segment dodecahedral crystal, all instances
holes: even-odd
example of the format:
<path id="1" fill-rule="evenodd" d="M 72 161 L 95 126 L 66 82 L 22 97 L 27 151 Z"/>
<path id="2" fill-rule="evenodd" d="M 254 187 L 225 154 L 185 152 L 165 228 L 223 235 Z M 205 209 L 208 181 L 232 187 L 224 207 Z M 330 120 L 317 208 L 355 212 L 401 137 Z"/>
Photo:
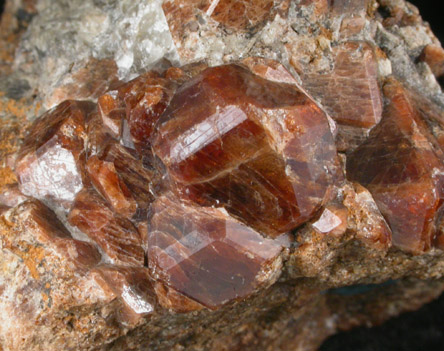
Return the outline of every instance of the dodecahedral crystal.
<path id="1" fill-rule="evenodd" d="M 153 141 L 154 151 L 166 167 L 173 185 L 181 195 L 203 205 L 223 207 L 232 215 L 266 235 L 276 236 L 294 228 L 308 220 L 329 196 L 332 187 L 342 176 L 328 119 L 322 111 L 306 94 L 293 84 L 278 83 L 261 78 L 242 66 L 234 64 L 207 69 L 179 88 L 159 121 L 157 135 Z"/>
<path id="2" fill-rule="evenodd" d="M 403 0 L 172 0 L 134 1 L 70 0 L 38 1 L 8 0 L 0 20 L 0 323 L 0 350 L 10 351 L 231 350 L 317 350 L 323 337 L 353 326 L 378 323 L 404 310 L 414 309 L 444 292 L 444 173 L 444 96 L 440 79 L 444 73 L 444 50 L 414 6 Z M 51 107 L 69 98 L 37 119 L 38 111 Z"/>
<path id="3" fill-rule="evenodd" d="M 225 303 L 247 296 L 263 285 L 269 285 L 277 278 L 276 274 L 280 271 L 281 262 L 279 255 L 282 250 L 282 245 L 278 240 L 266 239 L 250 228 L 231 217 L 223 210 L 181 203 L 170 194 L 157 199 L 153 205 L 147 240 L 149 266 L 155 278 L 160 279 L 177 291 L 202 304 L 213 309 Z"/>
<path id="4" fill-rule="evenodd" d="M 384 94 L 390 102 L 385 109 L 381 123 L 372 130 L 369 138 L 350 155 L 347 164 L 347 174 L 350 179 L 357 181 L 368 188 L 377 202 L 379 208 L 387 220 L 393 232 L 393 244 L 401 248 L 417 253 L 429 250 L 436 235 L 436 221 L 444 196 L 443 192 L 444 178 L 443 154 L 432 134 L 428 129 L 426 124 L 427 114 L 416 108 L 406 89 L 398 82 L 391 80 L 384 86 Z"/>
<path id="5" fill-rule="evenodd" d="M 18 154 L 16 164 L 16 173 L 18 177 L 21 191 L 25 194 L 44 200 L 61 204 L 67 207 L 74 200 L 75 196 L 83 187 L 84 159 L 84 144 L 86 136 L 86 120 L 90 112 L 94 109 L 95 105 L 89 102 L 66 101 L 36 120 L 28 134 Z"/>

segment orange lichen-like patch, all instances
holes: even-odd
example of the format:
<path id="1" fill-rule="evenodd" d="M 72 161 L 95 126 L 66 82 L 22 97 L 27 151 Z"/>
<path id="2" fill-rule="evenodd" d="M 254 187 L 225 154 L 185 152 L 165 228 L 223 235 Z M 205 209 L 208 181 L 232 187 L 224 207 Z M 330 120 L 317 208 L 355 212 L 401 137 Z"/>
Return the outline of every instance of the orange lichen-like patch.
<path id="1" fill-rule="evenodd" d="M 28 269 L 30 274 L 32 278 L 37 280 L 40 279 L 40 274 L 38 270 L 39 265 L 41 264 L 46 255 L 45 248 L 33 245 L 24 241 L 19 241 L 13 244 L 13 238 L 16 234 L 17 230 L 19 230 L 13 223 L 9 223 L 2 217 L 0 217 L 0 236 L 2 239 L 1 243 L 4 248 L 8 249 L 23 260 L 23 262 Z"/>
<path id="2" fill-rule="evenodd" d="M 7 115 L 11 115 L 17 118 L 22 119 L 26 118 L 29 114 L 37 115 L 41 107 L 41 103 L 32 104 L 32 102 L 25 98 L 18 100 L 4 98 L 5 93 L 0 91 L 0 97 L 4 97 L 0 101 L 0 113 Z"/>
<path id="3" fill-rule="evenodd" d="M 23 136 L 23 132 L 26 128 L 27 123 L 26 119 L 26 115 L 33 107 L 23 101 L 9 100 L 1 97 L 5 94 L 0 91 L 0 113 L 5 114 L 9 118 L 0 118 L 0 190 L 6 185 L 14 183 L 17 181 L 10 166 L 10 159 L 14 153 L 18 150 Z"/>

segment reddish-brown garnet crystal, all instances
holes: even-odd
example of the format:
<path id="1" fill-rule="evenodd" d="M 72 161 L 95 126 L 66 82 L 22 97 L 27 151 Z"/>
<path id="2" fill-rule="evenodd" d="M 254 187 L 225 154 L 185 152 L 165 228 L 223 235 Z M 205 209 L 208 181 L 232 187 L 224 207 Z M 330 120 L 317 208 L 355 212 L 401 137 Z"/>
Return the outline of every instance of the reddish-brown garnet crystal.
<path id="1" fill-rule="evenodd" d="M 139 266 L 143 266 L 144 262 L 144 252 L 142 248 L 140 235 L 134 225 L 127 219 L 109 209 L 103 199 L 92 189 L 83 189 L 77 196 L 68 217 L 69 223 L 78 228 L 83 232 L 101 248 L 109 257 L 112 261 L 121 265 Z"/>
<path id="2" fill-rule="evenodd" d="M 224 207 L 228 212 L 254 229 L 272 237 L 293 229 L 309 219 L 328 197 L 330 188 L 342 178 L 333 138 L 328 120 L 323 111 L 301 90 L 295 85 L 275 82 L 261 78 L 241 65 L 232 64 L 207 69 L 179 88 L 158 123 L 157 136 L 153 143 L 155 153 L 166 167 L 172 184 L 179 194 L 204 206 Z"/>
<path id="3" fill-rule="evenodd" d="M 265 238 L 250 228 L 231 217 L 223 210 L 181 203 L 170 194 L 159 198 L 153 203 L 151 221 L 147 240 L 149 264 L 154 276 L 186 296 L 210 308 L 215 308 L 234 299 L 245 297 L 261 286 L 270 284 L 275 281 L 281 266 L 279 255 L 282 250 L 282 246 L 279 241 Z"/>
<path id="4" fill-rule="evenodd" d="M 75 101 L 65 101 L 36 120 L 23 144 L 16 161 L 16 171 L 20 184 L 20 188 L 23 193 L 40 199 L 60 204 L 66 208 L 73 201 L 75 196 L 83 187 L 84 149 L 84 144 L 86 136 L 86 120 L 89 114 L 95 107 L 94 103 Z"/>
<path id="5" fill-rule="evenodd" d="M 246 297 L 275 282 L 282 270 L 282 263 L 288 252 L 290 232 L 304 224 L 305 245 L 300 242 L 293 262 L 308 262 L 302 257 L 312 249 L 314 235 L 326 242 L 338 240 L 347 233 L 350 225 L 360 225 L 350 214 L 362 208 L 365 213 L 373 213 L 372 236 L 361 240 L 386 249 L 391 245 L 416 253 L 422 252 L 443 241 L 440 235 L 443 193 L 443 117 L 434 106 L 393 79 L 388 79 L 383 90 L 388 103 L 380 123 L 381 103 L 372 48 L 362 43 L 347 43 L 335 50 L 337 61 L 333 72 L 322 77 L 306 76 L 307 87 L 318 94 L 342 129 L 346 125 L 363 129 L 373 128 L 369 137 L 364 133 L 361 145 L 345 156 L 348 180 L 354 181 L 359 194 L 346 182 L 335 144 L 336 124 L 298 84 L 296 79 L 278 62 L 256 57 L 237 63 L 213 67 L 197 64 L 168 70 L 162 74 L 149 72 L 100 96 L 97 109 L 93 103 L 66 101 L 35 121 L 17 157 L 16 167 L 20 188 L 16 188 L 16 201 L 27 201 L 33 196 L 49 204 L 61 219 L 44 206 L 48 218 L 64 232 L 63 220 L 78 238 L 89 241 L 83 246 L 95 252 L 94 265 L 98 263 L 97 252 L 102 254 L 101 264 L 92 271 L 100 285 L 122 300 L 124 307 L 121 317 L 128 323 L 134 323 L 158 306 L 181 312 L 212 309 Z M 345 101 L 357 95 L 360 106 L 344 106 Z M 81 241 L 70 239 L 77 247 L 82 248 Z M 357 63 L 362 57 L 365 68 Z"/>
<path id="6" fill-rule="evenodd" d="M 443 199 L 444 171 L 442 151 L 433 136 L 429 131 L 425 121 L 426 115 L 416 108 L 414 102 L 404 87 L 398 82 L 391 80 L 384 86 L 384 94 L 390 101 L 384 111 L 381 123 L 372 131 L 368 140 L 350 155 L 347 164 L 347 175 L 352 180 L 358 181 L 369 189 L 376 201 L 380 210 L 387 220 L 393 232 L 393 244 L 403 249 L 417 253 L 423 252 L 431 248 L 436 232 L 435 223 Z"/>

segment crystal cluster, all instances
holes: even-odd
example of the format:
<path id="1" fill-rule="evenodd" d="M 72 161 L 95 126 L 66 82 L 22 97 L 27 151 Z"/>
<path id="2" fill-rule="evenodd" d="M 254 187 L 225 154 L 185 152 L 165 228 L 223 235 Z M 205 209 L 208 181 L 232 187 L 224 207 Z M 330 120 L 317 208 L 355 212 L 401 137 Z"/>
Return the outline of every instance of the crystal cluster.
<path id="1" fill-rule="evenodd" d="M 443 116 L 429 101 L 392 78 L 387 79 L 380 93 L 374 47 L 365 42 L 349 42 L 333 49 L 333 68 L 325 73 L 307 71 L 301 75 L 302 85 L 278 62 L 255 57 L 234 63 L 211 67 L 201 64 L 167 68 L 163 73 L 148 72 L 107 92 L 96 103 L 67 101 L 49 111 L 34 122 L 17 156 L 15 168 L 20 190 L 15 190 L 17 199 L 43 214 L 37 216 L 49 238 L 60 243 L 60 249 L 79 251 L 78 258 L 99 284 L 121 299 L 126 309 L 122 312 L 129 321 L 153 312 L 159 305 L 178 312 L 218 308 L 229 303 L 243 299 L 275 282 L 281 274 L 284 260 L 290 248 L 296 253 L 291 260 L 299 262 L 306 277 L 312 275 L 327 261 L 320 259 L 318 268 L 298 254 L 311 249 L 310 241 L 295 243 L 293 233 L 323 241 L 341 238 L 352 224 L 363 241 L 385 250 L 391 245 L 411 253 L 421 253 L 442 245 L 441 221 L 444 173 L 443 158 Z M 360 218 L 350 219 L 353 206 L 371 215 L 371 229 L 360 223 Z M 346 138 L 351 129 L 359 138 Z M 322 108 L 308 92 L 322 102 Z M 223 16 L 215 7 L 214 16 Z M 382 95 L 388 102 L 382 107 Z M 62 222 L 72 231 L 73 238 Z M 229 11 L 236 11 L 234 3 Z"/>
<path id="2" fill-rule="evenodd" d="M 293 77 L 277 62 L 251 58 L 244 62 L 215 67 L 196 65 L 169 69 L 161 74 L 149 72 L 99 97 L 97 106 L 87 102 L 67 101 L 54 108 L 35 121 L 17 157 L 16 172 L 22 193 L 42 201 L 55 211 L 73 230 L 101 253 L 102 261 L 95 269 L 103 284 L 114 281 L 112 290 L 125 301 L 125 290 L 137 274 L 166 307 L 179 311 L 207 308 L 215 309 L 229 302 L 243 298 L 276 281 L 282 269 L 282 253 L 290 246 L 291 231 L 313 217 L 318 210 L 335 196 L 336 187 L 345 181 L 334 141 L 335 126 L 331 119 L 297 84 Z M 149 274 L 135 272 L 147 266 Z M 141 308 L 143 314 L 151 309 Z M 135 304 L 131 298 L 128 307 Z"/>

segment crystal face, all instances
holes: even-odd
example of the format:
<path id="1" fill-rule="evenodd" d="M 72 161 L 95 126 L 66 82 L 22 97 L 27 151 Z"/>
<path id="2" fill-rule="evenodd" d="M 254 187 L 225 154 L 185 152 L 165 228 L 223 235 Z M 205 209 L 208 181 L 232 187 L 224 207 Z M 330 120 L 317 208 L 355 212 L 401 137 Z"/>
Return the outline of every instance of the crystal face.
<path id="1" fill-rule="evenodd" d="M 188 205 L 180 202 L 170 195 L 158 198 L 153 205 L 147 241 L 149 265 L 153 272 L 154 276 L 159 278 L 176 290 L 210 308 L 214 308 L 229 301 L 247 296 L 261 285 L 269 284 L 275 280 L 280 267 L 279 254 L 283 248 L 278 241 L 264 238 L 258 233 L 229 216 L 224 210 Z"/>
<path id="2" fill-rule="evenodd" d="M 84 153 L 85 125 L 87 116 L 94 108 L 94 104 L 88 102 L 66 101 L 49 111 L 34 123 L 17 157 L 16 166 L 16 173 L 19 179 L 20 188 L 23 193 L 44 200 L 52 201 L 62 204 L 71 202 L 78 191 L 82 190 L 83 184 L 82 172 Z"/>
<path id="3" fill-rule="evenodd" d="M 369 189 L 376 201 L 380 210 L 387 220 L 393 232 L 393 244 L 401 248 L 415 252 L 422 252 L 431 248 L 436 233 L 435 222 L 436 216 L 443 200 L 444 170 L 443 161 L 443 154 L 426 125 L 427 115 L 417 108 L 409 94 L 401 84 L 393 80 L 385 85 L 384 90 L 385 96 L 391 101 L 384 110 L 382 122 L 372 131 L 368 140 L 352 153 L 348 159 L 347 166 L 347 174 L 350 179 L 357 181 Z"/>
<path id="4" fill-rule="evenodd" d="M 302 72 L 302 78 L 307 89 L 314 96 L 320 99 L 333 119 L 340 124 L 364 128 L 372 127 L 380 122 L 382 110 L 382 103 L 378 85 L 377 76 L 378 72 L 374 49 L 371 45 L 365 42 L 355 42 L 351 41 L 338 46 L 333 49 L 333 69 L 327 73 L 321 72 Z"/>
<path id="5" fill-rule="evenodd" d="M 292 229 L 309 219 L 328 196 L 330 187 L 341 180 L 342 176 L 329 123 L 325 115 L 311 99 L 294 85 L 274 82 L 261 78 L 240 65 L 227 65 L 207 69 L 179 88 L 158 123 L 158 133 L 153 143 L 155 153 L 167 168 L 171 181 L 181 195 L 203 205 L 223 207 L 231 214 L 260 232 L 273 237 Z"/>
<path id="6" fill-rule="evenodd" d="M 149 72 L 102 95 L 97 103 L 66 101 L 34 122 L 17 156 L 15 170 L 19 183 L 0 196 L 0 214 L 8 213 L 13 207 L 28 209 L 40 236 L 83 269 L 88 271 L 109 296 L 119 299 L 123 306 L 120 317 L 126 324 L 137 324 L 139 319 L 159 308 L 182 312 L 212 309 L 243 299 L 273 284 L 279 277 L 292 249 L 293 261 L 305 266 L 298 271 L 311 276 L 320 270 L 316 262 L 327 265 L 331 256 L 323 258 L 311 251 L 315 240 L 338 242 L 352 231 L 361 243 L 385 251 L 392 245 L 409 252 L 420 253 L 435 247 L 444 247 L 443 201 L 444 117 L 438 108 L 420 94 L 408 89 L 392 78 L 386 79 L 383 92 L 387 104 L 383 111 L 373 47 L 361 42 L 347 42 L 333 49 L 334 65 L 329 73 L 318 76 L 309 71 L 302 78 L 304 88 L 279 62 L 252 56 L 240 62 L 213 67 L 198 63 L 179 68 L 171 67 L 163 73 Z M 344 126 L 363 131 L 358 141 L 344 138 Z M 322 108 L 306 91 L 305 87 L 323 102 Z M 337 144 L 348 154 L 337 155 Z"/>
<path id="7" fill-rule="evenodd" d="M 155 123 L 167 106 L 173 90 L 168 85 L 173 85 L 173 81 L 164 78 L 153 72 L 149 72 L 108 93 L 99 98 L 98 102 L 100 114 L 104 124 L 110 128 L 114 135 L 118 136 L 123 132 L 122 128 L 127 128 L 124 144 L 126 146 L 132 145 L 140 151 L 149 148 L 150 137 L 154 130 Z M 121 122 L 124 115 L 126 118 L 122 126 Z"/>
<path id="8" fill-rule="evenodd" d="M 76 197 L 68 217 L 70 224 L 78 228 L 87 235 L 116 263 L 123 265 L 128 265 L 143 266 L 144 260 L 144 252 L 142 248 L 140 235 L 134 225 L 127 219 L 111 211 L 107 206 L 104 200 L 92 189 L 83 189 Z"/>

